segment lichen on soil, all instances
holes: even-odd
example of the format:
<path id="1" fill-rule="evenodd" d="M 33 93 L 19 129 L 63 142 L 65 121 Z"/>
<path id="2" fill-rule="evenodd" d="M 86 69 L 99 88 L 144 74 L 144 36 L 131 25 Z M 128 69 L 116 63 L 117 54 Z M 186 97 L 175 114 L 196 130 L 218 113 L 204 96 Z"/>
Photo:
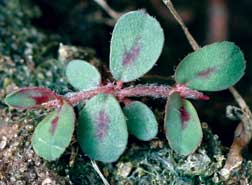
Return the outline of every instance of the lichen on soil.
<path id="1" fill-rule="evenodd" d="M 98 67 L 106 77 L 110 77 L 105 66 L 95 57 L 95 53 L 93 49 L 61 44 L 65 40 L 59 35 L 39 30 L 32 23 L 33 19 L 41 16 L 40 8 L 28 0 L 0 0 L 0 97 L 0 185 L 17 184 L 17 185 L 28 184 L 40 184 L 44 185 L 49 184 L 103 184 L 99 176 L 93 168 L 89 158 L 82 153 L 74 137 L 70 145 L 60 159 L 54 162 L 47 162 L 36 155 L 33 150 L 31 144 L 31 137 L 36 125 L 49 110 L 29 111 L 19 111 L 8 108 L 3 101 L 4 97 L 13 90 L 25 86 L 41 86 L 48 87 L 61 94 L 73 91 L 67 83 L 64 74 L 64 66 L 68 60 L 77 58 L 80 59 L 86 59 Z M 116 163 L 108 164 L 98 163 L 99 166 L 105 178 L 112 184 L 130 185 L 136 184 L 147 185 L 186 184 L 190 185 L 197 184 L 238 184 L 252 184 L 252 161 L 246 159 L 241 168 L 235 171 L 227 181 L 222 180 L 217 172 L 223 167 L 228 149 L 222 146 L 217 136 L 211 132 L 206 123 L 203 123 L 204 137 L 201 147 L 193 154 L 187 157 L 181 157 L 174 153 L 169 147 L 162 132 L 158 137 L 150 142 L 143 142 L 137 141 L 133 138 L 130 138 L 127 150 Z M 162 109 L 156 109 L 156 114 L 161 124 L 163 114 Z"/>

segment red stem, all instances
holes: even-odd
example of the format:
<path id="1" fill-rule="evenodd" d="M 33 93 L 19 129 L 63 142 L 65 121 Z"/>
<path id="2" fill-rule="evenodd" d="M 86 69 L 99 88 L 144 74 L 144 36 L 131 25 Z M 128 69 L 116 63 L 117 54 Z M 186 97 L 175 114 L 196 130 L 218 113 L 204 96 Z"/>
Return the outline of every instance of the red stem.
<path id="1" fill-rule="evenodd" d="M 115 95 L 121 99 L 122 99 L 126 97 L 139 97 L 148 96 L 158 98 L 166 98 L 169 96 L 172 89 L 170 86 L 166 86 L 148 85 L 138 85 L 134 87 L 131 87 L 125 88 L 115 92 Z"/>
<path id="2" fill-rule="evenodd" d="M 168 98 L 172 93 L 176 92 L 180 94 L 182 98 L 188 98 L 195 99 L 208 100 L 209 98 L 202 93 L 195 90 L 192 90 L 182 84 L 176 84 L 174 87 L 161 85 L 138 85 L 133 87 L 129 87 L 123 88 L 121 83 L 118 87 L 118 84 L 108 83 L 107 85 L 101 86 L 93 90 L 85 91 L 84 91 L 73 93 L 64 97 L 67 100 L 73 105 L 75 105 L 83 101 L 87 100 L 100 93 L 109 94 L 113 95 L 114 96 L 120 101 L 124 101 L 125 98 L 132 97 L 143 97 L 147 96 L 157 98 Z M 49 108 L 55 107 L 58 106 L 59 102 L 58 100 L 54 100 L 43 104 L 44 107 Z"/>

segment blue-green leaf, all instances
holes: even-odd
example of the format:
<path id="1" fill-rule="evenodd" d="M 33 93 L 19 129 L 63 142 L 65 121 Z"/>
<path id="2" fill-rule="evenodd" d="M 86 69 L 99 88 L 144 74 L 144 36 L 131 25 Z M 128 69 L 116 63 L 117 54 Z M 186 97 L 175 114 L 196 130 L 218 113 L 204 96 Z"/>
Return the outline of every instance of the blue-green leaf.
<path id="1" fill-rule="evenodd" d="M 32 144 L 33 148 L 38 155 L 47 160 L 52 161 L 50 160 L 55 160 L 60 157 L 60 155 L 64 152 L 66 148 L 70 143 L 73 134 L 74 128 L 75 116 L 73 108 L 68 102 L 64 101 L 64 102 L 61 108 L 51 113 L 44 119 L 38 124 L 32 137 Z"/>
<path id="2" fill-rule="evenodd" d="M 99 94 L 89 100 L 85 106 L 80 112 L 80 115 L 78 121 L 78 128 L 77 132 L 78 136 L 78 140 L 82 150 L 91 158 L 95 160 L 106 162 L 113 162 L 117 160 L 126 148 L 128 136 L 127 128 L 125 118 L 120 106 L 116 99 L 111 95 Z"/>
<path id="3" fill-rule="evenodd" d="M 182 155 L 188 155 L 194 152 L 200 144 L 202 139 L 202 131 L 200 121 L 198 117 L 197 113 L 193 106 L 189 101 L 182 99 L 178 93 L 173 93 L 169 98 L 167 102 L 166 109 L 166 114 L 164 123 L 164 127 L 166 132 L 166 136 L 168 140 L 170 147 L 178 153 Z"/>
<path id="4" fill-rule="evenodd" d="M 92 65 L 85 61 L 81 60 L 74 60 L 70 62 L 69 63 L 66 68 L 66 75 L 69 82 L 73 87 L 79 90 L 88 90 L 93 89 L 100 85 L 101 81 L 101 76 L 98 70 Z"/>
<path id="5" fill-rule="evenodd" d="M 245 60 L 243 54 L 239 48 L 234 43 L 225 41 L 223 42 L 219 42 L 212 44 L 206 46 L 192 53 L 185 57 L 179 65 L 176 70 L 175 77 L 177 83 L 185 84 L 190 88 L 199 90 L 210 91 L 216 91 L 223 90 L 233 85 L 238 81 L 239 81 L 244 74 L 245 66 Z"/>
<path id="6" fill-rule="evenodd" d="M 110 70 L 113 76 L 116 80 L 120 80 L 124 82 L 128 82 L 136 79 L 142 76 L 151 69 L 156 62 L 160 55 L 163 47 L 164 41 L 164 36 L 163 31 L 160 25 L 157 20 L 141 10 L 142 11 L 133 11 L 126 14 L 121 17 L 116 24 L 112 34 L 112 37 L 110 51 Z"/>
<path id="7" fill-rule="evenodd" d="M 141 140 L 146 141 L 153 139 L 157 134 L 158 130 L 158 124 L 157 122 L 154 114 L 149 107 L 142 103 L 138 101 L 135 101 L 125 106 L 123 110 L 127 118 L 127 124 L 129 133 L 133 135 L 137 138 Z"/>
<path id="8" fill-rule="evenodd" d="M 29 109 L 38 108 L 42 106 L 42 104 L 53 100 L 57 99 L 57 95 L 52 91 L 49 89 L 41 87 L 28 87 L 26 88 L 22 88 L 15 91 L 6 96 L 5 101 L 6 104 L 17 109 Z"/>

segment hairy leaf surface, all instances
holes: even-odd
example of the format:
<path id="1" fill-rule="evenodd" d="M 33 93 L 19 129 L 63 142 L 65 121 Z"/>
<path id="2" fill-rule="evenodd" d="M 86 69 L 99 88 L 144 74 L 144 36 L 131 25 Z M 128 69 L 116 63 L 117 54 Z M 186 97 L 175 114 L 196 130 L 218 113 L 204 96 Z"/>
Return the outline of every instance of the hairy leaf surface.
<path id="1" fill-rule="evenodd" d="M 243 54 L 239 48 L 232 42 L 225 41 L 223 42 L 219 42 L 212 44 L 206 46 L 192 53 L 185 57 L 176 69 L 175 78 L 178 83 L 187 84 L 187 86 L 193 89 L 208 91 L 216 91 L 225 89 L 233 85 L 238 81 L 239 81 L 244 74 L 245 66 L 245 60 Z"/>
<path id="2" fill-rule="evenodd" d="M 26 88 L 22 88 L 15 91 L 8 95 L 7 96 L 5 99 L 6 104 L 8 104 L 8 105 L 18 109 L 30 109 L 40 107 L 41 105 L 42 104 L 55 99 L 57 98 L 55 93 L 49 89 L 40 87 L 28 87 Z"/>
<path id="3" fill-rule="evenodd" d="M 194 152 L 200 144 L 202 139 L 202 131 L 200 121 L 198 117 L 197 113 L 193 106 L 189 101 L 182 99 L 178 93 L 173 93 L 169 98 L 167 102 L 166 109 L 166 113 L 165 117 L 164 126 L 166 132 L 166 136 L 168 140 L 170 147 L 178 153 L 182 155 L 188 155 Z"/>
<path id="4" fill-rule="evenodd" d="M 64 102 L 61 108 L 51 113 L 44 119 L 40 122 L 36 128 L 32 138 L 32 145 L 36 153 L 43 158 L 50 161 L 55 160 L 60 157 L 60 155 L 64 152 L 66 148 L 70 143 L 73 134 L 74 128 L 75 116 L 73 108 L 68 102 Z"/>
<path id="5" fill-rule="evenodd" d="M 132 102 L 128 105 L 124 107 L 124 112 L 127 118 L 127 124 L 129 133 L 133 135 L 137 138 L 141 140 L 146 141 L 153 139 L 157 134 L 158 130 L 158 124 L 157 122 L 154 114 L 150 108 L 141 102 L 137 101 L 133 101 L 135 102 Z"/>
<path id="6" fill-rule="evenodd" d="M 87 154 L 91 158 L 95 160 L 106 162 L 111 162 L 116 161 L 126 148 L 128 136 L 127 128 L 125 118 L 120 106 L 116 99 L 111 95 L 99 94 L 94 97 L 88 101 L 84 108 L 80 111 L 80 115 L 78 121 L 78 140 L 83 152 Z"/>
<path id="7" fill-rule="evenodd" d="M 156 62 L 160 55 L 163 47 L 164 40 L 164 36 L 163 31 L 160 25 L 157 20 L 141 10 L 142 11 L 133 11 L 126 14 L 121 17 L 116 24 L 113 31 L 110 49 L 110 70 L 113 76 L 117 80 L 121 80 L 124 82 L 128 82 L 136 79 L 142 76 L 151 69 Z"/>
<path id="8" fill-rule="evenodd" d="M 66 68 L 66 75 L 69 82 L 73 87 L 79 90 L 89 90 L 95 88 L 100 85 L 101 81 L 101 76 L 98 70 L 92 65 L 85 61 L 81 60 L 74 60 L 70 62 L 69 63 Z"/>

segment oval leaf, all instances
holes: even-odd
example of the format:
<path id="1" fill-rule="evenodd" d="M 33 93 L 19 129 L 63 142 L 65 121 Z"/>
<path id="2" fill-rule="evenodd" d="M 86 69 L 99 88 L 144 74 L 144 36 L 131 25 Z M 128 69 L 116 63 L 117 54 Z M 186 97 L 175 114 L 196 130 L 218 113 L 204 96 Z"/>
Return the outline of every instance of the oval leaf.
<path id="1" fill-rule="evenodd" d="M 167 103 L 166 108 L 166 113 L 164 125 L 166 133 L 166 136 L 168 140 L 170 147 L 178 153 L 182 155 L 188 155 L 194 152 L 200 144 L 202 139 L 202 131 L 200 122 L 196 111 L 193 106 L 189 101 L 182 99 L 178 93 L 173 93 L 170 97 Z"/>
<path id="2" fill-rule="evenodd" d="M 79 90 L 88 90 L 93 89 L 100 85 L 101 81 L 101 76 L 98 70 L 92 65 L 85 61 L 81 60 L 74 60 L 70 62 L 69 63 L 66 68 L 66 75 L 69 82 L 73 87 Z"/>
<path id="3" fill-rule="evenodd" d="M 123 110 L 127 118 L 127 124 L 129 133 L 130 133 L 140 140 L 147 141 L 152 139 L 157 135 L 158 129 L 158 124 L 157 122 L 154 114 L 149 107 L 142 103 L 138 101 L 134 101 L 127 105 Z"/>
<path id="4" fill-rule="evenodd" d="M 120 106 L 116 99 L 111 95 L 99 94 L 94 97 L 88 101 L 84 108 L 81 110 L 78 122 L 78 140 L 81 147 L 84 152 L 91 158 L 95 160 L 106 162 L 112 162 L 116 161 L 126 148 L 128 136 L 127 128 L 125 118 Z"/>
<path id="5" fill-rule="evenodd" d="M 128 82 L 136 79 L 142 76 L 151 69 L 156 62 L 160 55 L 163 47 L 164 41 L 164 36 L 163 31 L 160 25 L 155 18 L 152 17 L 143 11 L 132 11 L 122 16 L 117 22 L 113 31 L 110 49 L 110 70 L 113 76 L 116 80 L 120 80 L 124 82 Z"/>
<path id="6" fill-rule="evenodd" d="M 216 91 L 225 89 L 233 85 L 238 81 L 239 81 L 244 74 L 245 66 L 245 60 L 243 54 L 239 48 L 235 44 L 231 42 L 224 41 L 208 45 L 192 53 L 185 57 L 176 69 L 175 78 L 178 83 L 186 84 L 190 88 L 199 90 L 210 91 Z"/>
<path id="7" fill-rule="evenodd" d="M 32 144 L 33 148 L 38 155 L 47 160 L 52 161 L 50 160 L 55 160 L 60 157 L 60 155 L 64 152 L 66 148 L 69 144 L 71 140 L 73 134 L 74 128 L 75 116 L 73 108 L 70 104 L 64 101 L 63 105 L 60 109 L 60 110 L 52 112 L 44 119 L 40 122 L 36 128 L 32 138 Z"/>
<path id="8" fill-rule="evenodd" d="M 39 87 L 29 87 L 27 88 L 22 88 L 17 90 L 6 96 L 5 101 L 6 105 L 7 103 L 8 105 L 18 109 L 30 109 L 40 107 L 40 105 L 49 101 L 54 100 L 57 98 L 56 94 L 52 91 L 50 89 Z"/>

